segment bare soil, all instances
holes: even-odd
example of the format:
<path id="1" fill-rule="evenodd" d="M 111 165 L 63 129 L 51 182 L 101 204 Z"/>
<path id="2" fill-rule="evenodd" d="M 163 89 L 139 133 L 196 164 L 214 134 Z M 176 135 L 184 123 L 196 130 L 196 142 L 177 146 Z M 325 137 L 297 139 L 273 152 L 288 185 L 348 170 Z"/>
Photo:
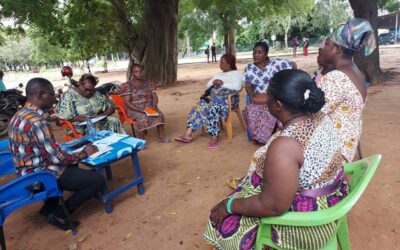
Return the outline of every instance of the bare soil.
<path id="1" fill-rule="evenodd" d="M 23 208 L 9 216 L 5 223 L 4 228 L 9 249 L 86 249 L 90 250 L 123 249 L 211 249 L 202 239 L 202 235 L 210 208 L 229 192 L 230 188 L 225 183 L 225 179 L 243 176 L 247 171 L 251 157 L 257 147 L 246 140 L 246 134 L 239 125 L 238 119 L 234 118 L 233 141 L 228 141 L 225 131 L 221 136 L 221 145 L 215 150 L 207 150 L 208 137 L 197 135 L 192 143 L 186 145 L 175 142 L 165 144 L 157 143 L 156 130 L 151 130 L 148 135 L 149 149 L 138 153 L 145 182 L 145 195 L 138 195 L 137 190 L 133 189 L 121 195 L 113 202 L 114 212 L 107 215 L 98 200 L 90 200 L 73 216 L 81 222 L 78 234 L 74 237 L 69 233 L 65 233 L 48 224 L 37 212 L 42 204 L 37 204 Z M 400 87 L 399 83 L 400 79 L 400 49 L 385 49 L 381 51 L 381 64 L 384 71 L 391 69 L 382 85 L 370 87 L 363 119 L 362 149 L 365 156 L 377 153 L 383 154 L 383 159 L 371 183 L 359 201 L 349 214 L 349 224 L 352 249 L 400 249 L 400 169 L 398 165 L 400 161 Z M 207 81 L 219 69 L 217 64 L 193 64 L 179 65 L 178 84 L 158 89 L 160 105 L 167 119 L 166 133 L 172 138 L 184 132 L 187 113 L 203 92 Z M 114 179 L 107 184 L 112 188 L 129 181 L 133 176 L 130 159 L 124 159 L 112 166 Z M 295 60 L 300 68 L 311 73 L 316 67 L 315 54 L 307 57 L 298 56 Z M 125 77 L 125 72 L 112 72 L 105 74 L 97 74 L 101 82 L 116 80 L 123 81 Z M 62 142 L 62 131 L 54 125 L 57 138 Z M 241 60 L 238 65 L 241 71 L 250 60 Z M 8 179 L 3 178 L 0 182 L 4 184 Z M 131 133 L 130 127 L 126 126 L 126 131 Z"/>

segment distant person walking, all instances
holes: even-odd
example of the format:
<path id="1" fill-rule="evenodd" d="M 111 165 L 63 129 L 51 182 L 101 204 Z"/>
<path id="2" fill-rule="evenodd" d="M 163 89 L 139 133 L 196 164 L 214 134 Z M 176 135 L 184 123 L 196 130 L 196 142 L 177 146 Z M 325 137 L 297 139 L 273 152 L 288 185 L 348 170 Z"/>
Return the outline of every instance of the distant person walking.
<path id="1" fill-rule="evenodd" d="M 309 39 L 309 36 L 308 35 L 304 35 L 303 40 L 303 54 L 304 56 L 308 56 Z"/>
<path id="2" fill-rule="evenodd" d="M 211 47 L 212 62 L 217 62 L 216 57 L 216 47 L 214 42 Z"/>
<path id="3" fill-rule="evenodd" d="M 210 50 L 209 45 L 207 45 L 205 51 L 204 51 L 207 57 L 207 62 L 209 63 Z"/>
<path id="4" fill-rule="evenodd" d="M 299 36 L 296 36 L 292 39 L 291 44 L 292 42 L 293 52 L 293 57 L 296 57 L 297 52 L 297 48 L 299 44 L 298 37 Z"/>

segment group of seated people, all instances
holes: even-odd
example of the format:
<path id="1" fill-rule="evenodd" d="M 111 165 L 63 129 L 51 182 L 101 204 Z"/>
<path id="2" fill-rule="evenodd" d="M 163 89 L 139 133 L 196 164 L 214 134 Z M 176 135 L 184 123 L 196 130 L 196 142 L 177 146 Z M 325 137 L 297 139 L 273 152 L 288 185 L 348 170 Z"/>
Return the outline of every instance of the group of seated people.
<path id="1" fill-rule="evenodd" d="M 190 111 L 187 118 L 187 131 L 174 140 L 185 143 L 193 142 L 193 132 L 204 127 L 211 136 L 208 148 L 213 149 L 219 145 L 218 137 L 222 120 L 226 119 L 228 107 L 227 96 L 234 93 L 232 105 L 238 105 L 239 94 L 244 84 L 249 99 L 243 114 L 253 142 L 264 145 L 255 152 L 248 172 L 233 193 L 212 208 L 204 235 L 206 240 L 219 249 L 250 249 L 254 246 L 260 217 L 275 216 L 288 211 L 314 211 L 333 206 L 347 195 L 349 188 L 343 173 L 342 164 L 353 160 L 361 133 L 361 116 L 367 93 L 364 77 L 353 61 L 353 55 L 364 47 L 367 55 L 375 49 L 374 35 L 370 24 L 365 19 L 352 19 L 336 29 L 320 46 L 318 61 L 323 68 L 316 83 L 306 72 L 296 69 L 296 65 L 288 60 L 268 57 L 268 45 L 261 42 L 255 44 L 253 51 L 253 63 L 246 66 L 243 76 L 237 69 L 235 56 L 224 54 L 220 61 L 221 72 L 216 74 L 207 85 L 207 94 Z M 104 186 L 104 178 L 93 171 L 80 169 L 76 164 L 83 158 L 97 151 L 95 146 L 87 145 L 81 153 L 69 154 L 61 150 L 54 138 L 51 126 L 46 120 L 45 112 L 51 108 L 55 102 L 54 89 L 50 82 L 42 78 L 34 78 L 29 81 L 26 87 L 27 103 L 12 119 L 9 130 L 10 144 L 18 174 L 23 175 L 40 170 L 51 171 L 56 175 L 61 188 L 75 192 L 66 202 L 67 210 L 72 213 L 83 203 L 95 195 Z M 98 78 L 86 73 L 79 81 L 79 87 L 69 89 L 57 106 L 58 117 L 77 123 L 98 115 L 108 116 L 94 125 L 98 131 L 104 129 L 120 133 L 125 133 L 120 121 L 111 116 L 115 109 L 113 103 L 105 96 L 95 91 Z M 121 85 L 121 93 L 124 97 L 128 115 L 134 119 L 140 138 L 145 138 L 147 129 L 157 127 L 159 142 L 171 142 L 164 134 L 165 118 L 159 109 L 155 83 L 143 79 L 141 65 L 133 65 L 133 79 Z M 304 241 L 313 246 L 323 246 L 336 224 L 327 224 L 318 228 L 319 236 L 308 233 L 302 228 L 273 227 L 273 239 L 279 245 L 286 248 L 300 245 L 304 248 L 308 248 Z M 49 200 L 41 210 L 50 223 L 64 229 L 68 227 L 65 222 L 65 216 L 55 201 Z M 158 116 L 147 116 L 145 110 L 149 106 L 157 111 Z M 77 126 L 78 131 L 85 133 L 85 128 Z"/>

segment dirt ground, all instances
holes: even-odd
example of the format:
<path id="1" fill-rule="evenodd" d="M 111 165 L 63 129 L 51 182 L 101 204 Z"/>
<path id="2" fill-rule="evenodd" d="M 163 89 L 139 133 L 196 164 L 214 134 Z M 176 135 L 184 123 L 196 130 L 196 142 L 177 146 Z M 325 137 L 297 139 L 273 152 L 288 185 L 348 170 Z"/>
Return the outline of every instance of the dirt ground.
<path id="1" fill-rule="evenodd" d="M 125 249 L 211 249 L 201 238 L 207 220 L 208 210 L 230 191 L 225 183 L 225 179 L 243 176 L 247 171 L 251 157 L 257 146 L 247 142 L 245 133 L 239 125 L 238 119 L 234 116 L 233 141 L 228 141 L 225 131 L 221 136 L 221 145 L 215 150 L 207 150 L 208 138 L 196 134 L 194 142 L 185 145 L 174 142 L 167 144 L 158 144 L 155 130 L 150 131 L 148 138 L 149 149 L 139 153 L 140 164 L 144 177 L 145 195 L 138 195 L 137 190 L 133 189 L 121 195 L 113 202 L 114 212 L 107 215 L 98 200 L 92 200 L 86 204 L 73 216 L 81 222 L 78 234 L 74 237 L 69 233 L 65 233 L 48 224 L 37 212 L 41 204 L 36 204 L 13 213 L 7 218 L 4 228 L 9 249 L 86 249 L 90 250 Z M 365 156 L 377 153 L 383 154 L 383 159 L 371 183 L 359 201 L 349 214 L 349 224 L 352 249 L 400 249 L 400 222 L 398 218 L 400 210 L 400 171 L 397 165 L 400 161 L 399 147 L 400 135 L 400 69 L 399 49 L 384 49 L 381 54 L 381 64 L 383 69 L 393 71 L 383 85 L 370 87 L 363 119 L 362 149 Z M 158 89 L 160 106 L 167 119 L 166 133 L 172 138 L 182 133 L 185 129 L 186 115 L 203 91 L 207 80 L 219 70 L 217 64 L 203 64 L 180 65 L 178 73 L 179 82 L 173 86 Z M 114 179 L 108 183 L 111 188 L 129 181 L 133 176 L 130 159 L 125 159 L 112 166 Z M 315 54 L 307 57 L 298 56 L 295 60 L 300 68 L 310 72 L 316 68 Z M 114 80 L 124 81 L 125 71 L 97 75 L 102 82 Z M 55 126 L 57 138 L 62 142 L 62 131 Z M 241 71 L 250 60 L 242 60 L 238 65 Z M 126 126 L 126 131 L 131 133 L 130 127 Z"/>

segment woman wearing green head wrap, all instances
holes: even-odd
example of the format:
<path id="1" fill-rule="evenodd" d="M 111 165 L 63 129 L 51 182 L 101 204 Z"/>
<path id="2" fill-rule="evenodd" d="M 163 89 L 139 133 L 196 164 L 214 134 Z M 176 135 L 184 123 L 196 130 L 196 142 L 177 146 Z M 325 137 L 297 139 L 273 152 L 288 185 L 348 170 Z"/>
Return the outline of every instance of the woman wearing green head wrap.
<path id="1" fill-rule="evenodd" d="M 353 60 L 354 54 L 364 48 L 365 55 L 370 55 L 376 47 L 374 32 L 370 24 L 366 19 L 355 18 L 339 26 L 326 40 L 320 54 L 326 63 L 333 65 L 334 70 L 326 74 L 321 80 L 319 86 L 325 93 L 326 103 L 322 111 L 331 117 L 338 132 L 341 141 L 342 155 L 347 163 L 353 160 L 361 134 L 362 122 L 362 113 L 367 93 L 365 78 L 356 65 Z"/>

